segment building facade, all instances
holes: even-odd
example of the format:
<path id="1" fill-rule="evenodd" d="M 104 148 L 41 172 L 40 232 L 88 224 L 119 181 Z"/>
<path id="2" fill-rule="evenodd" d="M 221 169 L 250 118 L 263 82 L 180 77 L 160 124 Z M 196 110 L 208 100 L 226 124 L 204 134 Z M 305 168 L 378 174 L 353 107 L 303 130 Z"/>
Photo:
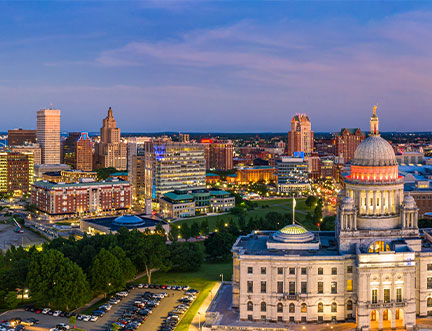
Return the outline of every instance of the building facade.
<path id="1" fill-rule="evenodd" d="M 210 139 L 203 139 L 202 142 L 205 147 L 206 169 L 210 169 L 227 170 L 233 169 L 233 144 L 231 140 L 226 141 L 222 141 Z"/>
<path id="2" fill-rule="evenodd" d="M 60 129 L 60 109 L 42 109 L 37 112 L 37 142 L 40 144 L 42 152 L 42 164 L 61 164 L 61 152 Z"/>
<path id="3" fill-rule="evenodd" d="M 100 130 L 100 142 L 95 144 L 95 165 L 96 169 L 109 167 L 113 167 L 119 170 L 127 170 L 127 144 L 121 140 L 120 130 L 116 125 L 116 120 L 114 119 L 112 110 L 110 106 L 107 116 L 103 121 L 103 124 Z"/>
<path id="4" fill-rule="evenodd" d="M 287 157 L 283 157 L 276 162 L 277 176 L 277 186 L 278 192 L 299 192 L 309 190 L 311 187 L 309 182 L 308 163 L 301 158 Z"/>
<path id="5" fill-rule="evenodd" d="M 354 153 L 360 143 L 365 139 L 365 135 L 361 132 L 360 128 L 348 129 L 350 128 L 343 128 L 340 132 L 335 134 L 335 155 L 339 157 L 343 157 L 345 163 L 351 162 L 354 156 Z"/>
<path id="6" fill-rule="evenodd" d="M 37 139 L 36 138 L 36 130 L 24 130 L 21 128 L 13 130 L 8 130 L 8 145 L 10 146 L 14 146 L 28 144 L 32 144 L 36 143 Z"/>
<path id="7" fill-rule="evenodd" d="M 291 125 L 291 130 L 288 134 L 288 155 L 293 156 L 297 152 L 302 152 L 308 156 L 313 152 L 314 148 L 314 133 L 311 129 L 311 122 L 306 114 L 297 114 L 292 118 Z"/>
<path id="8" fill-rule="evenodd" d="M 7 151 L 3 152 L 0 152 L 0 193 L 12 193 L 15 195 L 21 195 L 24 193 L 29 193 L 34 180 L 34 167 L 33 154 L 25 152 L 20 153 L 14 152 Z"/>
<path id="9" fill-rule="evenodd" d="M 145 177 L 144 181 L 146 198 L 158 198 L 168 192 L 176 190 L 182 190 L 201 189 L 205 188 L 205 179 L 206 173 L 205 168 L 204 147 L 200 144 L 175 142 L 162 140 L 155 140 L 146 146 L 145 160 L 144 167 Z"/>
<path id="10" fill-rule="evenodd" d="M 276 180 L 277 177 L 276 174 L 277 171 L 275 167 L 267 166 L 253 166 L 251 167 L 241 167 L 237 169 L 235 177 L 230 177 L 233 182 L 240 184 L 245 184 L 252 183 L 260 181 L 268 182 Z"/>
<path id="11" fill-rule="evenodd" d="M 75 169 L 83 171 L 93 171 L 93 143 L 87 132 L 82 132 L 76 143 L 75 154 Z"/>
<path id="12" fill-rule="evenodd" d="M 355 152 L 351 167 L 351 174 L 345 178 L 345 190 L 341 191 L 338 200 L 335 232 L 311 232 L 297 224 L 291 224 L 278 231 L 256 231 L 247 236 L 239 237 L 233 247 L 232 312 L 239 314 L 239 321 L 251 322 L 237 327 L 235 321 L 230 329 L 235 330 L 253 328 L 255 322 L 266 323 L 267 329 L 279 329 L 287 323 L 313 323 L 337 321 L 355 321 L 357 330 L 401 328 L 411 330 L 416 326 L 416 318 L 432 315 L 432 236 L 429 230 L 418 231 L 418 208 L 412 196 L 404 194 L 403 179 L 398 173 L 398 166 L 394 151 L 390 144 L 379 135 L 378 120 L 375 110 L 371 120 L 371 135 L 360 144 Z M 222 318 L 206 329 L 218 330 L 224 319 Z M 217 311 L 211 309 L 210 321 L 219 316 Z"/>
<path id="13" fill-rule="evenodd" d="M 33 155 L 34 165 L 40 165 L 42 161 L 42 153 L 41 148 L 39 144 L 28 144 L 24 145 L 20 145 L 10 146 L 6 149 L 12 152 L 23 153 L 32 153 Z"/>
<path id="14" fill-rule="evenodd" d="M 39 210 L 53 217 L 82 214 L 86 214 L 111 213 L 120 210 L 128 210 L 131 206 L 131 188 L 129 183 L 119 180 L 113 179 L 99 182 L 83 180 L 76 183 L 56 183 L 45 181 L 38 181 L 34 183 L 31 189 L 31 202 L 36 205 Z"/>

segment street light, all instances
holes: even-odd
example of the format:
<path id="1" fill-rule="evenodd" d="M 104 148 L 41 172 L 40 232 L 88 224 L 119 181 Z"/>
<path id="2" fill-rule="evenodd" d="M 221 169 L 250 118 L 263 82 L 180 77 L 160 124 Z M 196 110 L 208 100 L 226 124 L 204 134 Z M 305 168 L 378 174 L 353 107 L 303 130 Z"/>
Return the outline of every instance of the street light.
<path id="1" fill-rule="evenodd" d="M 219 276 L 221 277 L 223 283 L 223 279 L 224 277 L 222 272 Z"/>
<path id="2" fill-rule="evenodd" d="M 198 330 L 199 329 L 200 330 L 201 329 L 200 322 L 200 314 L 201 316 L 200 312 L 198 312 L 199 324 Z"/>

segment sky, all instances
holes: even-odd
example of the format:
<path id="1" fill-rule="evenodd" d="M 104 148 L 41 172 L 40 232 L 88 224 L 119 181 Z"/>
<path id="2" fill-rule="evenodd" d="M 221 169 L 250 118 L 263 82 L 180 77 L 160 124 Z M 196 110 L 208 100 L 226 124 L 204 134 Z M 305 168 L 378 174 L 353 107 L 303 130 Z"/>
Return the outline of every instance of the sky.
<path id="1" fill-rule="evenodd" d="M 122 132 L 156 132 L 160 131 L 203 132 L 285 132 L 289 130 L 291 118 L 295 113 L 306 113 L 311 120 L 313 131 L 337 131 L 344 127 L 368 128 L 373 105 L 378 104 L 381 131 L 432 131 L 432 2 L 428 1 L 257 1 L 152 0 L 142 1 L 60 1 L 0 1 L 0 131 L 15 128 L 36 128 L 36 110 L 51 106 L 62 110 L 62 131 L 98 131 L 110 105 Z"/>

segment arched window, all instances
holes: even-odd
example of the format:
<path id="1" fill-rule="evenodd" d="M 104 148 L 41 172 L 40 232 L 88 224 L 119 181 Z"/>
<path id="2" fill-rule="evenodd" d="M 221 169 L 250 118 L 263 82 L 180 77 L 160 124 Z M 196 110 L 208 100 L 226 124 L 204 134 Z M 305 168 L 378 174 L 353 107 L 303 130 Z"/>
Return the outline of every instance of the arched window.
<path id="1" fill-rule="evenodd" d="M 277 311 L 278 313 L 282 313 L 283 311 L 283 304 L 282 303 L 278 303 L 277 306 Z"/>
<path id="2" fill-rule="evenodd" d="M 295 306 L 292 302 L 289 306 L 289 312 L 291 313 L 295 313 Z"/>
<path id="3" fill-rule="evenodd" d="M 389 251 L 391 250 L 389 244 L 384 241 L 376 241 L 370 245 L 369 248 L 368 252 L 371 253 L 376 253 L 380 252 Z"/>
<path id="4" fill-rule="evenodd" d="M 429 297 L 427 300 L 427 307 L 432 307 L 432 297 Z"/>
<path id="5" fill-rule="evenodd" d="M 337 312 L 337 303 L 335 302 L 334 301 L 331 305 L 331 310 L 332 314 L 333 312 Z"/>
<path id="6" fill-rule="evenodd" d="M 247 301 L 247 311 L 253 311 L 253 304 L 250 300 L 248 303 Z"/>
<path id="7" fill-rule="evenodd" d="M 306 313 L 307 311 L 307 307 L 306 303 L 302 303 L 301 306 L 301 313 Z"/>
<path id="8" fill-rule="evenodd" d="M 324 303 L 320 302 L 318 304 L 318 312 L 321 313 L 323 312 L 323 304 Z"/>
<path id="9" fill-rule="evenodd" d="M 266 304 L 267 303 L 263 302 L 261 304 L 261 312 L 266 312 Z"/>
<path id="10" fill-rule="evenodd" d="M 351 311 L 352 309 L 353 311 L 353 302 L 350 300 L 348 300 L 347 303 L 347 310 Z"/>

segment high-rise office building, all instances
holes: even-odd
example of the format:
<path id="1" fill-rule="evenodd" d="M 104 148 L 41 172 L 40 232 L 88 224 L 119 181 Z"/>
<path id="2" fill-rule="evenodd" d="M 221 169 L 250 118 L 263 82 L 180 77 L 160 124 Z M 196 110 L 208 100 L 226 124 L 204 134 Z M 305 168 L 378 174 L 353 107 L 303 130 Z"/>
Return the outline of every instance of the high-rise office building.
<path id="1" fill-rule="evenodd" d="M 21 153 L 7 151 L 3 152 L 0 152 L 0 193 L 9 193 L 20 194 L 30 192 L 30 188 L 33 183 L 34 177 L 34 173 L 33 154 L 26 152 Z"/>
<path id="2" fill-rule="evenodd" d="M 360 128 L 343 128 L 340 132 L 335 134 L 335 155 L 339 157 L 343 157 L 345 163 L 351 162 L 354 157 L 354 153 L 360 143 L 365 139 L 365 135 L 361 132 Z"/>
<path id="3" fill-rule="evenodd" d="M 225 141 L 221 141 L 210 139 L 203 139 L 201 141 L 205 148 L 206 167 L 207 171 L 209 169 L 228 170 L 233 169 L 233 144 L 231 140 Z"/>
<path id="4" fill-rule="evenodd" d="M 93 145 L 92 141 L 87 132 L 82 132 L 76 143 L 75 156 L 75 167 L 77 170 L 88 171 L 93 171 Z"/>
<path id="5" fill-rule="evenodd" d="M 8 130 L 8 145 L 11 146 L 30 144 L 36 143 L 36 130 L 23 130 L 21 127 L 20 129 L 10 130 Z"/>
<path id="6" fill-rule="evenodd" d="M 42 151 L 42 164 L 61 164 L 61 154 L 60 131 L 60 109 L 42 109 L 37 112 L 37 140 L 41 147 Z"/>
<path id="7" fill-rule="evenodd" d="M 195 189 L 205 188 L 205 182 L 206 172 L 205 167 L 204 146 L 200 144 L 175 142 L 159 139 L 145 145 L 144 172 L 144 180 L 145 186 L 144 191 L 145 199 L 158 198 L 169 191 Z"/>
<path id="8" fill-rule="evenodd" d="M 314 133 L 311 129 L 311 124 L 310 120 L 306 114 L 297 114 L 292 118 L 291 125 L 291 130 L 288 134 L 288 154 L 292 156 L 297 152 L 302 152 L 306 155 L 310 155 L 313 151 L 314 147 Z"/>
<path id="9" fill-rule="evenodd" d="M 308 169 L 308 163 L 301 158 L 287 157 L 283 157 L 276 162 L 277 176 L 277 184 L 278 192 L 299 192 L 309 190 L 310 188 Z"/>
<path id="10" fill-rule="evenodd" d="M 22 145 L 8 146 L 7 149 L 8 151 L 20 153 L 32 153 L 33 155 L 34 165 L 40 165 L 41 163 L 41 148 L 39 144 L 25 144 L 27 145 Z"/>
<path id="11" fill-rule="evenodd" d="M 62 144 L 62 163 L 69 165 L 73 168 L 76 168 L 76 148 L 77 142 L 81 135 L 81 133 L 79 132 L 70 132 L 68 137 L 66 139 Z"/>
<path id="12" fill-rule="evenodd" d="M 142 199 L 146 196 L 144 195 L 145 179 L 145 144 L 151 142 L 151 137 L 130 137 L 127 144 L 128 164 L 127 168 L 130 182 L 132 187 L 132 195 L 134 199 Z"/>
<path id="13" fill-rule="evenodd" d="M 110 106 L 107 116 L 103 121 L 103 124 L 100 130 L 100 141 L 95 146 L 95 161 L 96 168 L 114 167 L 118 170 L 127 170 L 127 144 L 121 141 L 120 130 L 116 125 L 116 120 L 114 119 L 112 110 Z"/>

